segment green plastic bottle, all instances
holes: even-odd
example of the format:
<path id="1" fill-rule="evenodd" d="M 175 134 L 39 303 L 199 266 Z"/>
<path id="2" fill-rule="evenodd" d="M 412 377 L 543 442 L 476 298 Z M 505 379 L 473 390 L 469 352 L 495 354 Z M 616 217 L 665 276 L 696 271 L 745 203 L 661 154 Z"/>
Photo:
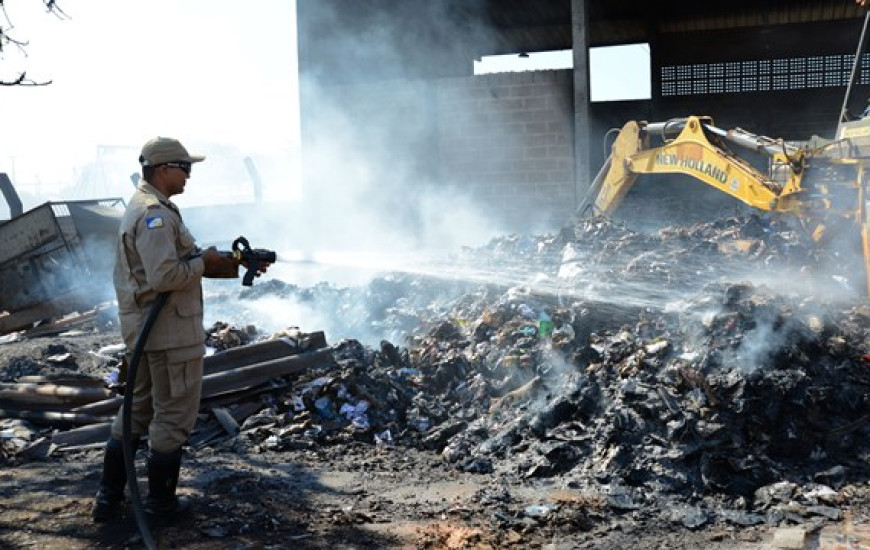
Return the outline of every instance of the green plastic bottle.
<path id="1" fill-rule="evenodd" d="M 549 315 L 544 311 L 539 314 L 538 321 L 538 337 L 542 339 L 549 339 L 552 335 L 554 328 L 554 324 Z"/>

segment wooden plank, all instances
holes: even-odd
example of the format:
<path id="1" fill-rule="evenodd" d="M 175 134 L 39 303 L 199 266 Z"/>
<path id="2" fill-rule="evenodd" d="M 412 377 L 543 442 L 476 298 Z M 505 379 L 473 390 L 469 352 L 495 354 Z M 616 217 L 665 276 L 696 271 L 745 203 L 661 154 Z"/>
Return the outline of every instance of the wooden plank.
<path id="1" fill-rule="evenodd" d="M 89 403 L 71 408 L 70 412 L 82 414 L 87 414 L 99 416 L 104 415 L 115 415 L 123 403 L 123 395 L 113 395 L 113 396 L 103 400 Z"/>
<path id="2" fill-rule="evenodd" d="M 98 312 L 95 308 L 82 313 L 63 318 L 26 330 L 24 334 L 25 338 L 33 338 L 53 335 L 57 335 L 94 318 Z M 58 304 L 54 301 L 50 303 L 58 312 L 63 311 L 62 304 Z M 68 312 L 78 304 L 74 302 L 67 307 Z M 81 288 L 73 293 L 81 292 Z"/>
<path id="3" fill-rule="evenodd" d="M 33 337 L 59 333 L 66 330 L 67 326 L 60 328 L 52 323 L 43 326 L 32 328 L 33 323 L 73 311 L 81 304 L 80 289 L 60 295 L 53 299 L 27 308 L 11 312 L 6 315 L 0 316 L 0 334 L 24 329 L 28 329 L 24 336 Z"/>
<path id="4" fill-rule="evenodd" d="M 234 436 L 238 434 L 239 428 L 238 424 L 228 410 L 222 407 L 215 407 L 210 410 L 224 429 L 230 436 Z"/>
<path id="5" fill-rule="evenodd" d="M 279 340 L 267 340 L 221 351 L 204 358 L 204 375 L 230 370 L 241 366 L 286 357 L 294 353 L 294 348 L 286 342 Z"/>
<path id="6" fill-rule="evenodd" d="M 204 371 L 206 375 L 232 369 L 242 365 L 247 365 L 255 363 L 260 363 L 293 355 L 299 354 L 298 348 L 285 340 L 278 338 L 228 349 L 214 354 L 205 358 L 204 365 Z M 321 330 L 313 333 L 306 333 L 304 339 L 308 344 L 307 352 L 327 347 L 325 336 Z"/>
<path id="7" fill-rule="evenodd" d="M 203 378 L 202 395 L 210 397 L 225 393 L 249 388 L 263 383 L 274 377 L 279 377 L 304 371 L 314 367 L 327 367 L 331 368 L 335 366 L 331 347 L 315 351 L 236 368 L 232 370 L 208 375 Z"/>
<path id="8" fill-rule="evenodd" d="M 280 390 L 290 385 L 285 381 L 281 379 L 273 378 L 266 383 L 250 388 L 229 393 L 224 393 L 217 396 L 204 397 L 201 401 L 201 407 L 205 409 L 209 409 L 216 406 L 226 406 L 238 404 L 247 398 L 261 394 Z M 233 410 L 233 415 L 237 421 L 241 421 L 238 415 Z"/>
<path id="9" fill-rule="evenodd" d="M 62 446 L 56 447 L 52 449 L 52 453 L 61 453 L 81 451 L 103 449 L 107 443 L 103 442 L 95 442 L 78 445 Z"/>
<path id="10" fill-rule="evenodd" d="M 32 404 L 37 405 L 51 404 L 56 405 L 75 405 L 103 400 L 111 396 L 112 392 L 104 388 L 86 387 L 80 387 L 52 384 L 16 383 L 0 383 L 0 401 L 12 402 L 24 405 Z"/>
<path id="11" fill-rule="evenodd" d="M 37 423 L 54 423 L 80 425 L 93 424 L 110 421 L 112 418 L 94 416 L 92 415 L 53 411 L 40 411 L 10 408 L 0 408 L 0 418 L 17 418 L 31 421 Z"/>
<path id="12" fill-rule="evenodd" d="M 301 372 L 314 367 L 324 367 L 331 368 L 335 366 L 331 348 L 327 348 L 240 367 L 204 376 L 201 405 L 207 406 L 206 400 L 213 400 L 210 407 L 221 409 L 215 405 L 235 401 L 232 394 L 237 392 L 244 396 L 250 395 L 254 388 L 280 377 Z M 101 389 L 98 396 L 107 398 L 92 401 L 70 408 L 67 412 L 51 410 L 44 411 L 26 410 L 22 407 L 0 408 L 0 417 L 23 418 L 45 422 L 59 422 L 83 425 L 111 421 L 123 403 L 123 395 L 114 395 L 108 390 Z M 263 391 L 275 389 L 273 384 L 264 386 Z M 95 388 L 71 388 L 76 390 L 91 389 Z M 44 391 L 48 391 L 45 387 L 39 386 Z M 233 415 L 227 411 L 231 420 Z"/>
<path id="13" fill-rule="evenodd" d="M 39 375 L 30 375 L 17 378 L 16 383 L 37 384 L 55 384 L 67 386 L 84 387 L 104 387 L 106 383 L 102 380 L 92 376 L 83 375 L 65 374 L 60 373 L 58 374 L 51 374 L 43 376 Z"/>
<path id="14" fill-rule="evenodd" d="M 54 445 L 66 447 L 88 445 L 100 442 L 105 443 L 110 436 L 112 422 L 108 421 L 99 423 L 87 425 L 56 433 L 52 435 L 51 441 Z"/>
<path id="15" fill-rule="evenodd" d="M 275 377 L 302 371 L 321 362 L 327 366 L 335 364 L 330 349 L 320 351 L 288 356 L 269 362 L 246 365 L 229 370 L 204 376 L 201 401 L 212 400 L 211 406 L 226 404 L 234 400 L 229 394 L 235 392 L 245 392 L 244 396 L 250 395 L 249 389 L 264 383 Z M 89 403 L 71 408 L 70 412 L 81 414 L 100 415 L 115 415 L 123 402 L 123 396 L 116 395 L 103 400 Z M 233 374 L 241 369 L 245 369 L 242 374 Z M 318 354 L 315 358 L 310 357 L 314 352 Z M 285 374 L 271 374 L 275 372 L 282 372 Z M 274 388 L 265 388 L 265 392 Z M 281 362 L 290 361 L 285 365 Z M 302 358 L 295 360 L 289 361 L 294 358 Z"/>

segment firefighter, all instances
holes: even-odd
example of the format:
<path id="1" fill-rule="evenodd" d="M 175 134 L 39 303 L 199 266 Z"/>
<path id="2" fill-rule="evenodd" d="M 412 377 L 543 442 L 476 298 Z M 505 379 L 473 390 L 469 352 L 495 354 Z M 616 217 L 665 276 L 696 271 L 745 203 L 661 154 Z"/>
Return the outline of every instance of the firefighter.
<path id="1" fill-rule="evenodd" d="M 169 292 L 166 302 L 157 314 L 137 367 L 132 397 L 131 420 L 132 444 L 136 445 L 144 434 L 148 435 L 147 470 L 149 490 L 144 511 L 154 517 L 166 517 L 184 511 L 190 502 L 175 495 L 184 446 L 195 423 L 200 401 L 206 336 L 203 326 L 203 303 L 201 281 L 203 277 L 229 278 L 238 276 L 238 261 L 212 248 L 200 251 L 171 197 L 184 192 L 194 164 L 204 160 L 205 156 L 193 155 L 176 139 L 159 137 L 147 142 L 140 151 L 141 178 L 122 218 L 116 248 L 114 280 L 121 331 L 129 360 L 157 294 Z M 94 521 L 103 522 L 116 518 L 123 503 L 126 475 L 122 439 L 122 407 L 112 424 L 111 436 L 106 445 L 101 480 L 93 511 Z"/>

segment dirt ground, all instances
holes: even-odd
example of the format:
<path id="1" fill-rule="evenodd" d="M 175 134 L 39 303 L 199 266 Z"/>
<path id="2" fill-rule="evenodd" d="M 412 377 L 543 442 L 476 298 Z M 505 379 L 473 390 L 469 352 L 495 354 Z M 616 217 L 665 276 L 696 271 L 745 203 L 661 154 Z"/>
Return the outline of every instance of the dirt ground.
<path id="1" fill-rule="evenodd" d="M 194 511 L 172 523 L 152 525 L 152 535 L 160 548 L 236 549 L 249 548 L 616 548 L 632 545 L 641 548 L 698 548 L 723 549 L 763 547 L 772 534 L 760 528 L 741 531 L 714 529 L 696 532 L 648 522 L 641 517 L 626 518 L 625 522 L 598 514 L 595 502 L 586 502 L 581 494 L 552 485 L 533 486 L 491 476 L 462 473 L 448 467 L 440 458 L 403 449 L 357 445 L 339 448 L 247 455 L 225 452 L 188 453 L 183 467 L 180 493 L 194 497 Z M 0 476 L 0 544 L 4 548 L 62 548 L 66 549 L 143 547 L 130 509 L 122 523 L 104 526 L 91 523 L 89 513 L 99 474 L 99 451 L 91 451 L 5 469 Z M 498 517 L 491 506 L 480 504 L 481 495 L 495 487 L 517 504 L 558 504 L 561 521 L 540 523 L 519 518 Z"/>
<path id="2" fill-rule="evenodd" d="M 770 548 L 777 528 L 765 525 L 741 528 L 730 525 L 709 525 L 694 531 L 643 510 L 615 512 L 593 497 L 556 479 L 518 479 L 496 473 L 462 473 L 438 455 L 397 446 L 381 446 L 358 442 L 277 452 L 251 450 L 228 439 L 217 445 L 186 449 L 179 492 L 193 498 L 192 513 L 150 528 L 159 548 L 224 549 L 261 548 L 639 548 L 706 549 Z M 135 548 L 144 546 L 129 505 L 122 522 L 109 525 L 94 525 L 89 516 L 101 469 L 101 448 L 53 453 L 44 461 L 11 458 L 0 470 L 0 548 L 40 548 Z M 85 327 L 62 334 L 0 344 L 0 371 L 6 381 L 13 375 L 33 374 L 27 366 L 43 362 L 46 354 L 65 351 L 79 358 L 76 370 L 97 375 L 106 367 L 90 352 L 118 341 L 116 332 Z M 138 455 L 140 488 L 145 492 L 144 456 Z M 813 548 L 817 533 L 809 532 L 805 548 Z"/>

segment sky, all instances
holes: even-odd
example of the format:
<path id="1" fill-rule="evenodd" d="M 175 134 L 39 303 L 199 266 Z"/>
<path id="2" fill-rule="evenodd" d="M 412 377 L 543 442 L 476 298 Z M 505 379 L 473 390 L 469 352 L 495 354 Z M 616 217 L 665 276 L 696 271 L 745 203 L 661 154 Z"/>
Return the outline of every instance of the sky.
<path id="1" fill-rule="evenodd" d="M 108 173 L 111 180 L 126 182 L 127 175 L 138 170 L 135 159 L 142 144 L 157 134 L 177 137 L 191 149 L 216 151 L 227 158 L 222 162 L 202 163 L 203 170 L 218 169 L 244 178 L 243 157 L 252 156 L 265 180 L 290 178 L 299 143 L 295 0 L 259 0 L 247 4 L 210 0 L 60 0 L 58 4 L 70 18 L 64 20 L 46 12 L 41 0 L 14 0 L 5 2 L 6 14 L 14 27 L 7 34 L 28 43 L 25 58 L 14 48 L 6 48 L 0 67 L 2 78 L 10 81 L 23 69 L 32 80 L 54 82 L 46 87 L 0 87 L 3 130 L 0 134 L 0 170 L 13 174 L 22 193 L 39 191 L 48 195 L 75 180 L 89 163 Z M 192 193 L 178 202 L 203 202 L 205 198 Z M 103 196 L 114 189 L 95 189 L 92 194 Z M 127 187 L 118 191 L 126 197 Z"/>
<path id="2" fill-rule="evenodd" d="M 127 197 L 132 188 L 128 177 L 139 169 L 134 160 L 143 143 L 157 134 L 177 137 L 194 152 L 208 152 L 208 162 L 197 165 L 195 175 L 210 183 L 209 187 L 192 186 L 176 201 L 183 206 L 250 200 L 250 179 L 244 168 L 244 157 L 252 157 L 264 182 L 264 198 L 291 199 L 300 192 L 298 69 L 295 0 L 259 0 L 243 5 L 222 0 L 59 0 L 65 18 L 46 13 L 42 0 L 13 0 L 4 3 L 11 30 L 0 16 L 8 35 L 27 43 L 25 56 L 14 47 L 7 47 L 0 62 L 0 78 L 11 81 L 24 69 L 33 81 L 53 81 L 48 87 L 0 87 L 3 130 L 0 134 L 0 170 L 10 174 L 27 209 L 46 201 L 73 198 Z M 639 93 L 648 97 L 649 75 L 648 51 L 639 51 L 643 46 L 591 50 L 591 100 L 626 99 Z M 475 66 L 475 73 L 571 67 L 571 51 L 482 58 Z M 619 74 L 608 74 L 607 67 L 621 67 Z M 6 212 L 5 204 L 0 204 L 0 217 Z"/>
<path id="3" fill-rule="evenodd" d="M 647 99 L 651 98 L 650 53 L 648 44 L 629 44 L 616 46 L 590 48 L 589 57 L 590 83 L 590 98 L 591 102 L 640 99 Z M 476 62 L 474 68 L 475 74 L 516 71 L 535 70 L 564 69 L 573 67 L 573 50 L 560 50 L 558 51 L 530 53 L 523 57 L 513 54 L 509 55 L 487 56 Z"/>

